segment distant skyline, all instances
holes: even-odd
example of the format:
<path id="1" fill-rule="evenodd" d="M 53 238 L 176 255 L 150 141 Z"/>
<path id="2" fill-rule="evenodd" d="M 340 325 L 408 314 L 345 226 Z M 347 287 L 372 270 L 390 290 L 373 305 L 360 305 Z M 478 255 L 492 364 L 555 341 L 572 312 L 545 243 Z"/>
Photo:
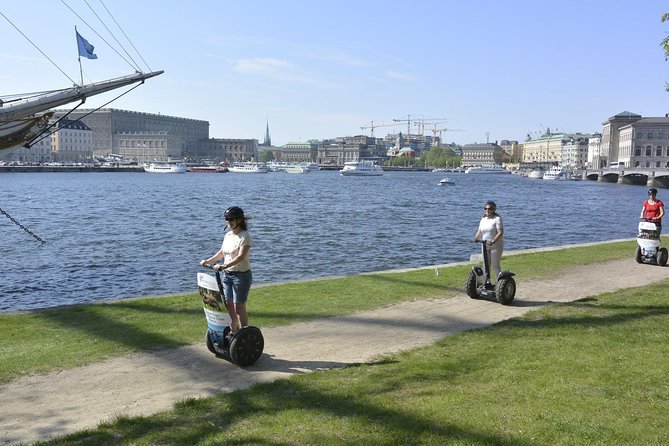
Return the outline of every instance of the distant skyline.
<path id="1" fill-rule="evenodd" d="M 189 4 L 148 0 L 139 2 L 87 0 L 128 52 L 127 56 L 83 0 L 43 1 L 29 8 L 19 2 L 0 1 L 0 11 L 57 65 L 58 69 L 0 15 L 3 47 L 0 51 L 0 96 L 69 87 L 80 78 L 75 28 L 95 48 L 96 60 L 81 58 L 85 83 L 133 73 L 130 56 L 142 71 L 165 70 L 164 74 L 144 84 L 106 107 L 210 121 L 210 138 L 253 138 L 263 142 L 268 121 L 273 145 L 342 136 L 370 135 L 370 123 L 391 125 L 375 128 L 375 136 L 407 130 L 407 117 L 428 119 L 426 134 L 435 126 L 455 130 L 442 133 L 443 141 L 463 144 L 526 139 L 526 135 L 539 136 L 549 127 L 556 132 L 579 133 L 601 132 L 604 120 L 626 110 L 644 116 L 663 116 L 669 112 L 669 94 L 665 90 L 669 69 L 660 44 L 669 31 L 669 24 L 660 23 L 662 14 L 669 11 L 669 3 L 656 0 L 637 2 L 614 0 L 540 2 L 520 1 L 427 1 L 403 2 L 342 0 L 331 4 L 292 0 L 277 2 L 200 1 Z M 97 108 L 119 94 L 120 90 L 89 99 L 82 107 Z"/>

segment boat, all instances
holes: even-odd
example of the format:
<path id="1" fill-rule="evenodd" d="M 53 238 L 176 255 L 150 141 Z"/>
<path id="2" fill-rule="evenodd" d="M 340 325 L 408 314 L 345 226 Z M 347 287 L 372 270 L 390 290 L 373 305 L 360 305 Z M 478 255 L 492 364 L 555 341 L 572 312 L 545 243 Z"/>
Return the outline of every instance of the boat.
<path id="1" fill-rule="evenodd" d="M 290 166 L 286 167 L 284 171 L 287 173 L 294 174 L 298 174 L 309 173 L 310 171 L 307 167 L 299 165 L 293 165 L 295 166 Z"/>
<path id="2" fill-rule="evenodd" d="M 380 176 L 384 174 L 384 172 L 382 168 L 374 163 L 369 161 L 351 161 L 349 162 L 345 162 L 343 169 L 339 171 L 342 176 Z"/>
<path id="3" fill-rule="evenodd" d="M 556 166 L 552 166 L 548 171 L 544 172 L 543 177 L 541 177 L 545 180 L 566 180 L 567 178 L 566 173 L 560 167 Z"/>
<path id="4" fill-rule="evenodd" d="M 467 168 L 465 171 L 466 174 L 511 174 L 512 172 L 500 166 L 475 166 Z"/>
<path id="5" fill-rule="evenodd" d="M 227 168 L 223 165 L 217 165 L 211 160 L 203 160 L 199 163 L 191 163 L 187 164 L 187 172 L 191 173 L 222 173 L 227 172 Z"/>
<path id="6" fill-rule="evenodd" d="M 214 166 L 210 165 L 188 165 L 187 168 L 187 172 L 192 173 L 223 173 L 228 171 L 223 167 Z"/>
<path id="7" fill-rule="evenodd" d="M 150 173 L 187 173 L 187 167 L 185 163 L 181 162 L 168 161 L 164 162 L 158 161 L 147 163 L 144 164 L 144 171 Z"/>
<path id="8" fill-rule="evenodd" d="M 441 185 L 455 185 L 455 182 L 451 180 L 448 178 L 444 178 L 440 180 L 438 184 Z"/>
<path id="9" fill-rule="evenodd" d="M 542 179 L 544 174 L 544 171 L 541 169 L 533 169 L 528 173 L 527 177 L 531 179 Z"/>
<path id="10" fill-rule="evenodd" d="M 319 171 L 321 170 L 321 166 L 317 163 L 311 162 L 304 162 L 297 165 L 304 168 L 308 171 Z"/>
<path id="11" fill-rule="evenodd" d="M 238 162 L 228 166 L 228 171 L 234 173 L 269 173 L 269 167 L 265 163 L 249 162 Z"/>

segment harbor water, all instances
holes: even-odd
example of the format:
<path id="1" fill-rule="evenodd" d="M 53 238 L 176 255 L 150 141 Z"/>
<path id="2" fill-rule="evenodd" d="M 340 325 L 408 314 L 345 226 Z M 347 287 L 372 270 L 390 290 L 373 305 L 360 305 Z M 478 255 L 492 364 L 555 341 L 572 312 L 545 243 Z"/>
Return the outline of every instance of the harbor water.
<path id="1" fill-rule="evenodd" d="M 47 242 L 43 245 L 3 215 L 0 215 L 0 312 L 6 312 L 133 297 L 195 291 L 199 260 L 217 252 L 224 234 L 223 210 L 232 205 L 241 206 L 251 218 L 249 226 L 253 241 L 251 261 L 255 284 L 261 284 L 466 261 L 478 248 L 472 241 L 486 200 L 495 200 L 505 223 L 505 250 L 510 250 L 572 244 L 635 237 L 641 204 L 646 197 L 646 187 L 583 181 L 552 181 L 534 180 L 514 175 L 477 175 L 423 172 L 389 172 L 379 177 L 343 177 L 333 170 L 297 175 L 281 173 L 258 174 L 210 173 L 167 174 L 123 173 L 0 173 L 0 208 Z M 438 185 L 440 179 L 448 175 L 455 185 Z"/>

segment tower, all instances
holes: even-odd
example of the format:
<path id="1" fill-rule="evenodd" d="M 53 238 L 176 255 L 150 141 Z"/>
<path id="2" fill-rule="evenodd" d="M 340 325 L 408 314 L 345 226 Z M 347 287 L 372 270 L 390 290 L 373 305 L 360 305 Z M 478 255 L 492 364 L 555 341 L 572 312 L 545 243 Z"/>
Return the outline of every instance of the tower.
<path id="1" fill-rule="evenodd" d="M 268 121 L 267 119 L 266 130 L 264 140 L 262 145 L 267 146 L 271 146 L 271 140 Z"/>

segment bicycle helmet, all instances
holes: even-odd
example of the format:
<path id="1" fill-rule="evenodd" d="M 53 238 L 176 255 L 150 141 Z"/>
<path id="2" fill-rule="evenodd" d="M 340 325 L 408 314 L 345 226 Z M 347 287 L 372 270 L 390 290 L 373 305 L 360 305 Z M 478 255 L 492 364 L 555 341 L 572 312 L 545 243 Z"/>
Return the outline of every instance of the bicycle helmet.
<path id="1" fill-rule="evenodd" d="M 242 219 L 243 221 L 244 217 L 245 219 L 244 212 L 241 208 L 236 206 L 232 206 L 225 210 L 224 217 L 225 220 Z"/>
<path id="2" fill-rule="evenodd" d="M 657 193 L 657 189 L 655 188 L 651 188 L 648 190 L 648 194 L 649 196 L 652 195 L 656 195 Z"/>
<path id="3" fill-rule="evenodd" d="M 496 209 L 496 203 L 493 201 L 488 201 L 484 204 L 487 206 L 489 206 L 493 208 L 493 211 L 497 210 Z"/>

